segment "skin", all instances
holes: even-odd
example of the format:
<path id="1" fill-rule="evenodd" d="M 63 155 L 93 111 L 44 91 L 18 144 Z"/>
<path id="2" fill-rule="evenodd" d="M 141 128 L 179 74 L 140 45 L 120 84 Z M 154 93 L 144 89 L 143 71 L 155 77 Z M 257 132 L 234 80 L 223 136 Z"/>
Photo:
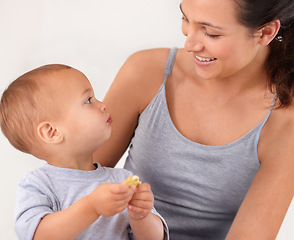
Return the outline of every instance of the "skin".
<path id="1" fill-rule="evenodd" d="M 240 138 L 265 119 L 272 104 L 273 95 L 267 85 L 267 74 L 264 66 L 269 53 L 269 43 L 273 40 L 279 29 L 280 23 L 277 19 L 269 23 L 261 29 L 252 33 L 237 21 L 235 5 L 232 0 L 222 0 L 215 8 L 215 0 L 183 0 L 181 6 L 183 14 L 182 29 L 183 33 L 186 37 L 185 48 L 178 50 L 172 72 L 166 84 L 166 97 L 170 115 L 174 124 L 181 134 L 192 141 L 207 145 L 218 146 L 230 143 Z M 261 132 L 258 148 L 258 157 L 260 161 L 260 168 L 237 214 L 226 239 L 275 239 L 294 194 L 294 163 L 293 159 L 294 151 L 294 106 L 292 101 L 288 107 L 273 110 Z M 127 148 L 138 122 L 138 118 L 154 97 L 159 89 L 164 78 L 164 69 L 170 49 L 153 49 L 138 52 L 129 57 L 118 73 L 104 100 L 114 120 L 113 125 L 113 133 L 109 140 L 95 152 L 94 159 L 104 165 L 114 167 Z M 195 56 L 216 59 L 208 64 L 195 60 Z M 120 99 L 120 105 L 115 99 Z"/>
<path id="2" fill-rule="evenodd" d="M 50 164 L 59 167 L 76 169 L 90 171 L 95 169 L 92 156 L 94 150 L 106 141 L 109 137 L 111 133 L 111 125 L 110 116 L 106 109 L 105 105 L 94 97 L 94 93 L 90 83 L 86 77 L 82 73 L 75 69 L 57 71 L 51 74 L 52 78 L 44 77 L 42 86 L 49 91 L 54 89 L 53 94 L 55 104 L 51 104 L 60 115 L 55 120 L 43 121 L 38 124 L 37 131 L 42 151 L 40 155 L 45 156 L 45 160 Z M 134 232 L 136 239 L 163 239 L 163 225 L 160 218 L 150 212 L 154 204 L 153 195 L 149 184 L 145 183 L 136 188 L 131 188 L 127 185 L 122 183 L 106 183 L 99 186 L 88 195 L 80 199 L 64 210 L 46 215 L 40 222 L 35 232 L 34 239 L 74 239 L 101 216 L 112 216 L 128 208 L 129 218 L 131 227 Z M 150 231 L 145 231 L 146 227 Z"/>

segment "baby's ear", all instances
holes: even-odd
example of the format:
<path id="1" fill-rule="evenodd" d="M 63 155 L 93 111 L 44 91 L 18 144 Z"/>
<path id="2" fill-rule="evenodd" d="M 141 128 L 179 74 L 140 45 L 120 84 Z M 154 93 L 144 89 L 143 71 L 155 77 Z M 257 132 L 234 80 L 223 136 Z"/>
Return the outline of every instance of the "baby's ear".
<path id="1" fill-rule="evenodd" d="M 38 124 L 37 131 L 38 135 L 44 142 L 49 143 L 60 143 L 62 142 L 64 138 L 62 133 L 49 122 L 42 122 Z"/>

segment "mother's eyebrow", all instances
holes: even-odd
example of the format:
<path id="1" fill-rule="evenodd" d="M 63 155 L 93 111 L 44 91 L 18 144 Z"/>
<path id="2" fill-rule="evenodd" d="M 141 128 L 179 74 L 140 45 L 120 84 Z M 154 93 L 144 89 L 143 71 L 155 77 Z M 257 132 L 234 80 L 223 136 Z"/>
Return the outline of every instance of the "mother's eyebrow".
<path id="1" fill-rule="evenodd" d="M 207 22 L 195 22 L 198 24 L 211 27 L 214 28 L 221 29 L 219 30 L 224 30 L 222 27 L 215 25 L 212 24 Z M 180 3 L 179 7 L 183 15 L 186 16 L 182 9 L 182 7 Z"/>
<path id="2" fill-rule="evenodd" d="M 214 25 L 210 23 L 204 22 L 197 22 L 198 24 L 208 26 L 214 28 L 221 29 L 219 30 L 224 30 L 222 27 Z"/>

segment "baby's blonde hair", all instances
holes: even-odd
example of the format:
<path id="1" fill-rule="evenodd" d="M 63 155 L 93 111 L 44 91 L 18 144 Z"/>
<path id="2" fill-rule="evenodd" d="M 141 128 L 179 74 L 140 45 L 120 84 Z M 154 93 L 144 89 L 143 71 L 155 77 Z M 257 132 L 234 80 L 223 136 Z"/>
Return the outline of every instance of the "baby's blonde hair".
<path id="1" fill-rule="evenodd" d="M 45 77 L 54 72 L 67 69 L 71 69 L 71 67 L 60 64 L 50 64 L 35 69 L 24 74 L 11 83 L 2 95 L 0 105 L 0 125 L 3 133 L 14 147 L 19 150 L 26 153 L 34 154 L 34 149 L 37 149 L 37 125 L 47 117 L 48 113 L 45 106 L 48 106 L 48 101 L 50 101 L 50 90 L 48 93 L 45 82 L 51 79 Z"/>

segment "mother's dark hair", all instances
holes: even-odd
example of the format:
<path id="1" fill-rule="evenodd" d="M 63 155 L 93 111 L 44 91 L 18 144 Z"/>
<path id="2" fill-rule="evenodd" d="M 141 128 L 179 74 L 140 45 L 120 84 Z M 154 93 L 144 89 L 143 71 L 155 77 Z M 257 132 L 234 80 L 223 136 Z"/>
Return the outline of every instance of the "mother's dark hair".
<path id="1" fill-rule="evenodd" d="M 237 4 L 238 8 L 237 12 L 239 21 L 244 25 L 253 30 L 260 29 L 266 24 L 276 19 L 280 19 L 281 26 L 276 38 L 270 43 L 271 51 L 267 63 L 267 70 L 270 80 L 270 85 L 273 90 L 276 91 L 281 107 L 286 106 L 290 103 L 293 98 L 294 94 L 294 43 L 294 0 L 234 0 Z"/>

